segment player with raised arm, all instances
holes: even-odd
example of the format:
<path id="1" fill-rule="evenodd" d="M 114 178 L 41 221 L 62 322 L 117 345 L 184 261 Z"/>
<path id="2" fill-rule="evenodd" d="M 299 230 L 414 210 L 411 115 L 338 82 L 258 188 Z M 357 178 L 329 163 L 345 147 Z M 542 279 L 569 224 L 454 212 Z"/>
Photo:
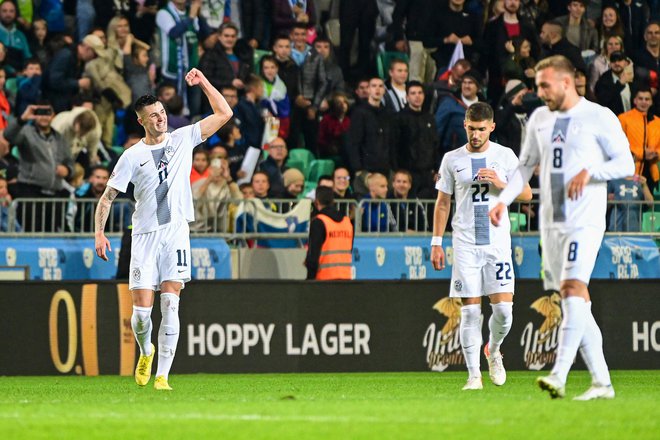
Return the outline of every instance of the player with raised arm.
<path id="1" fill-rule="evenodd" d="M 489 104 L 480 102 L 471 105 L 466 112 L 464 124 L 468 140 L 467 144 L 448 153 L 443 157 L 436 186 L 438 193 L 435 208 L 431 259 L 434 269 L 441 270 L 445 268 L 445 254 L 441 244 L 449 214 L 452 193 L 456 201 L 455 213 L 452 218 L 454 255 L 450 293 L 450 297 L 461 298 L 460 340 L 469 376 L 463 390 L 477 390 L 483 388 L 480 367 L 480 355 L 482 342 L 481 323 L 481 297 L 487 295 L 490 299 L 492 314 L 489 322 L 490 338 L 484 349 L 489 367 L 489 376 L 495 385 L 503 385 L 507 379 L 499 348 L 511 327 L 513 319 L 512 310 L 515 284 L 511 255 L 511 241 L 508 215 L 502 228 L 491 227 L 488 217 L 489 209 L 496 205 L 499 195 L 518 166 L 518 160 L 512 150 L 489 140 L 490 135 L 494 130 L 493 111 Z M 529 201 L 532 197 L 531 188 L 527 185 L 518 192 L 520 201 Z"/>
<path id="2" fill-rule="evenodd" d="M 547 290 L 560 290 L 563 318 L 559 333 L 557 357 L 550 375 L 537 378 L 537 384 L 554 398 L 563 397 L 568 373 L 579 348 L 592 377 L 592 386 L 575 400 L 610 399 L 615 397 L 602 347 L 602 334 L 591 312 L 591 302 L 588 285 L 605 230 L 606 223 L 607 181 L 634 175 L 634 166 L 627 139 L 616 116 L 608 109 L 579 96 L 575 87 L 575 70 L 570 61 L 561 56 L 552 56 L 539 62 L 536 67 L 536 81 L 539 96 L 547 105 L 536 110 L 530 118 L 520 156 L 520 165 L 506 189 L 500 194 L 500 202 L 489 212 L 493 225 L 501 224 L 506 217 L 506 209 L 525 182 L 529 180 L 536 166 L 540 165 L 540 221 L 544 267 L 544 285 Z"/>
<path id="3" fill-rule="evenodd" d="M 130 181 L 135 185 L 136 208 L 133 217 L 132 242 L 129 287 L 132 292 L 133 306 L 131 325 L 141 352 L 135 372 L 135 381 L 142 387 L 149 382 L 155 350 L 151 340 L 152 323 L 151 316 L 155 291 L 160 290 L 161 324 L 158 333 L 158 364 L 154 387 L 158 390 L 171 390 L 168 379 L 179 336 L 179 318 L 178 313 L 180 292 L 191 278 L 189 228 L 187 224 L 195 220 L 190 182 L 193 148 L 212 135 L 232 117 L 232 111 L 222 95 L 213 87 L 201 71 L 192 68 L 185 78 L 189 86 L 199 86 L 208 98 L 213 110 L 211 115 L 196 123 L 167 133 L 167 115 L 161 102 L 151 95 L 142 96 L 134 103 L 138 121 L 145 129 L 144 138 L 122 154 L 98 203 L 95 218 L 95 246 L 97 255 L 107 262 L 107 251 L 111 251 L 110 244 L 103 231 L 113 202 L 119 192 L 125 192 Z"/>

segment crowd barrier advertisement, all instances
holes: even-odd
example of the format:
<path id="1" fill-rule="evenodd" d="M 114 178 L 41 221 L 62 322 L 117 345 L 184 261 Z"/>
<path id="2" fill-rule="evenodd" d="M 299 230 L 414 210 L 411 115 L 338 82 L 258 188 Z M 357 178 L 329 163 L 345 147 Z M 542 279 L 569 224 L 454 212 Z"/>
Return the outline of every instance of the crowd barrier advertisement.
<path id="1" fill-rule="evenodd" d="M 292 281 L 191 282 L 183 292 L 180 308 L 181 331 L 173 373 L 433 371 L 464 371 L 459 335 L 460 302 L 447 296 L 449 288 L 447 281 L 316 282 Z M 138 357 L 130 323 L 132 304 L 127 285 L 108 282 L 89 284 L 66 282 L 41 282 L 27 283 L 0 282 L 0 309 L 4 315 L 0 322 L 0 375 L 116 374 L 132 375 Z M 593 312 L 603 332 L 605 355 L 612 369 L 652 369 L 660 366 L 660 323 L 657 281 L 617 281 L 592 281 Z M 513 327 L 502 348 L 506 367 L 511 370 L 548 370 L 555 360 L 561 313 L 559 295 L 542 291 L 540 281 L 518 281 L 516 288 Z M 490 308 L 484 300 L 482 331 L 486 341 Z M 156 303 L 153 314 L 154 322 L 153 340 L 156 344 L 160 310 Z M 487 368 L 482 357 L 482 369 Z"/>

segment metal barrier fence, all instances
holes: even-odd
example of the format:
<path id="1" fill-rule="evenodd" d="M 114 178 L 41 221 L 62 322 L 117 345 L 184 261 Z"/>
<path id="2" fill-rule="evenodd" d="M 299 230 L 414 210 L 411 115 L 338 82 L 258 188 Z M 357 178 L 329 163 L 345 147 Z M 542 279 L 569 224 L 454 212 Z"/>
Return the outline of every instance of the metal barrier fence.
<path id="1" fill-rule="evenodd" d="M 307 230 L 291 230 L 289 220 L 295 216 L 301 221 L 308 221 L 313 208 L 304 210 L 300 200 L 282 199 L 237 199 L 215 200 L 200 199 L 195 201 L 195 222 L 190 225 L 192 235 L 216 235 L 228 239 L 275 238 L 305 238 Z M 7 208 L 8 229 L 0 231 L 0 235 L 37 235 L 67 236 L 94 233 L 94 215 L 97 203 L 97 199 L 41 198 L 21 198 L 13 200 Z M 351 219 L 355 227 L 356 235 L 429 235 L 432 231 L 435 200 L 429 199 L 364 199 L 359 202 L 355 200 L 337 200 L 337 208 Z M 608 217 L 608 232 L 660 234 L 660 206 L 657 202 L 627 201 L 623 202 L 609 202 Z M 538 231 L 538 200 L 527 203 L 516 203 L 511 206 L 509 212 L 512 233 L 534 233 Z M 107 234 L 119 234 L 130 225 L 135 202 L 122 199 L 115 199 L 106 226 Z M 451 232 L 451 220 L 455 207 L 453 201 L 446 231 Z M 264 228 L 272 232 L 264 232 L 259 224 L 265 224 L 273 227 Z M 285 229 L 274 227 L 276 224 L 285 224 Z M 305 200 L 306 207 L 311 202 Z"/>

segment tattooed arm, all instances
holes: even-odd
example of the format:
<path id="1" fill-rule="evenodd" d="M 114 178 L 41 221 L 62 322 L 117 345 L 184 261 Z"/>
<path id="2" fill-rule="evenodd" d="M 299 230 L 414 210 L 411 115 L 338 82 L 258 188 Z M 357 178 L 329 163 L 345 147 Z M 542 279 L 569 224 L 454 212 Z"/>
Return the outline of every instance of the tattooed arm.
<path id="1" fill-rule="evenodd" d="M 109 261 L 106 253 L 106 249 L 111 253 L 111 248 L 109 240 L 106 237 L 104 233 L 105 225 L 109 215 L 112 203 L 119 193 L 119 191 L 109 186 L 107 186 L 98 203 L 95 215 L 95 247 L 97 255 L 105 261 Z"/>

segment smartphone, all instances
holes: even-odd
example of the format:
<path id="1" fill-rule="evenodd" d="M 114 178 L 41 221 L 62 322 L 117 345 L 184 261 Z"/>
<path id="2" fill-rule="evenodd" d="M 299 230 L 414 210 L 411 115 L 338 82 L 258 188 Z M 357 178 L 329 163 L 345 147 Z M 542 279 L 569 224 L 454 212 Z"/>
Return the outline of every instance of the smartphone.
<path id="1" fill-rule="evenodd" d="M 52 108 L 48 107 L 39 107 L 34 110 L 34 115 L 39 116 L 46 116 L 51 115 L 53 111 Z"/>

